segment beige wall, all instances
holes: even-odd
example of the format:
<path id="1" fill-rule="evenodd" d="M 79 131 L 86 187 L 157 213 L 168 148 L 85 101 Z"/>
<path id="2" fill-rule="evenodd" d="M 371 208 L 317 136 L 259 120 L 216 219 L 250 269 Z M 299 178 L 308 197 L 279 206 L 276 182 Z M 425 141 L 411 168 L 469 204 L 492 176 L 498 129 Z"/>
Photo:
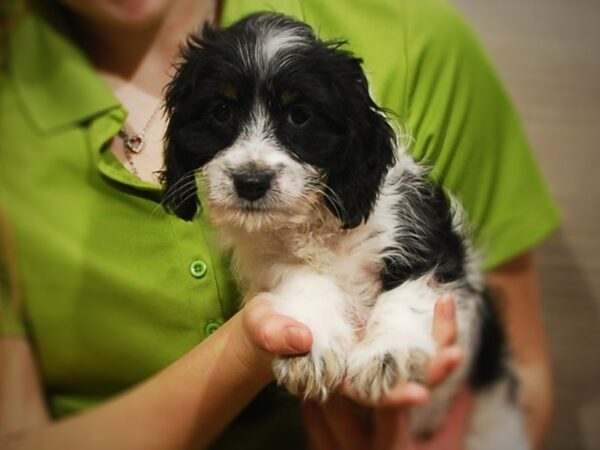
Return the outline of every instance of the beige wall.
<path id="1" fill-rule="evenodd" d="M 600 449 L 600 237 L 600 98 L 600 0 L 452 0 L 471 23 L 485 45 L 520 112 L 543 170 L 564 217 L 563 229 L 540 248 L 537 255 L 544 300 L 545 318 L 552 346 L 557 386 L 557 405 L 555 422 L 547 448 L 571 450 Z"/>

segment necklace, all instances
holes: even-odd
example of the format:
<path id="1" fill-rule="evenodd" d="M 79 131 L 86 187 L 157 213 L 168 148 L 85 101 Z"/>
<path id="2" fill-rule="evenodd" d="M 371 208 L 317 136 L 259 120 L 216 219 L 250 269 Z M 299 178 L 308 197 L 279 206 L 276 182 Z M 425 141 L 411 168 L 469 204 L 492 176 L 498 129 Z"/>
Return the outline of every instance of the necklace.
<path id="1" fill-rule="evenodd" d="M 161 108 L 162 102 L 159 103 L 152 113 L 145 125 L 140 133 L 128 133 L 125 126 L 119 131 L 118 136 L 123 140 L 124 152 L 125 156 L 133 174 L 139 178 L 139 174 L 133 162 L 132 154 L 140 154 L 143 150 L 145 146 L 145 135 L 158 112 Z"/>

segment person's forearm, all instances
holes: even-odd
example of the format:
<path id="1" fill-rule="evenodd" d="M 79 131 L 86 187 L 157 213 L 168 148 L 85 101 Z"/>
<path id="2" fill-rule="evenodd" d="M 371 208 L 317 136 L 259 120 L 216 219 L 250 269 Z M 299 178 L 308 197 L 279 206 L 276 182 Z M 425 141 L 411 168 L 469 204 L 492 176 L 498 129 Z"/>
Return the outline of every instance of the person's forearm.
<path id="1" fill-rule="evenodd" d="M 172 365 L 136 388 L 90 411 L 62 421 L 28 431 L 3 443 L 5 449 L 63 449 L 67 448 L 104 449 L 157 449 L 200 448 L 209 444 L 271 378 L 267 354 L 257 354 L 258 350 L 248 343 L 238 322 L 241 318 L 239 313 L 203 343 Z"/>
<path id="2" fill-rule="evenodd" d="M 550 425 L 553 411 L 553 383 L 548 346 L 543 323 L 540 296 L 531 254 L 526 254 L 502 266 L 490 273 L 488 280 L 500 307 L 506 326 L 508 341 L 516 362 L 519 376 L 521 380 L 521 401 L 526 413 L 526 424 L 534 448 L 541 448 Z"/>
<path id="3" fill-rule="evenodd" d="M 520 397 L 526 416 L 526 425 L 529 436 L 530 436 L 533 449 L 542 449 L 551 424 L 553 409 L 553 385 L 549 369 L 543 365 L 529 364 L 530 365 L 522 364 L 518 366 L 519 377 L 521 384 Z"/>

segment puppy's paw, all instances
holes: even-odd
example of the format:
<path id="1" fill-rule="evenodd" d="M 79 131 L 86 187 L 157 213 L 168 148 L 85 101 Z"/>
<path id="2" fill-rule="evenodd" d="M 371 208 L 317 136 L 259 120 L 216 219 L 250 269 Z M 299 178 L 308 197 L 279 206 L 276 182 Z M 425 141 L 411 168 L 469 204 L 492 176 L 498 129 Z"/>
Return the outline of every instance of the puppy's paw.
<path id="1" fill-rule="evenodd" d="M 348 377 L 351 385 L 360 397 L 375 402 L 392 390 L 397 384 L 410 381 L 425 384 L 427 368 L 431 358 L 427 352 L 418 348 L 400 349 L 389 349 L 385 351 L 372 351 L 368 348 L 357 349 L 350 362 L 348 372 Z"/>
<path id="2" fill-rule="evenodd" d="M 278 384 L 283 386 L 292 393 L 310 399 L 325 401 L 330 391 L 334 390 L 342 381 L 346 372 L 345 354 L 331 350 L 326 350 L 319 352 L 313 351 L 305 355 L 280 357 L 274 361 L 273 368 L 274 374 Z"/>

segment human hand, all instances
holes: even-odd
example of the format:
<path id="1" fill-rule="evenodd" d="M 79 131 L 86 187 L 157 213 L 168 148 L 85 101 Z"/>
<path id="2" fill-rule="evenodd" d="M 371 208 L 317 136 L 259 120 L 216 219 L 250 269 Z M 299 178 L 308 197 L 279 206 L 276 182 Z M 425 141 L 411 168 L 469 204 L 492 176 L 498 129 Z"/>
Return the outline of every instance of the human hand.
<path id="1" fill-rule="evenodd" d="M 464 386 L 456 395 L 451 404 L 444 421 L 432 436 L 420 439 L 411 435 L 408 418 L 408 410 L 404 409 L 381 408 L 374 412 L 376 428 L 373 434 L 374 438 L 371 447 L 363 447 L 379 450 L 460 450 L 464 448 L 465 438 L 473 403 L 472 393 L 468 387 Z"/>
<path id="2" fill-rule="evenodd" d="M 471 394 L 466 389 L 458 395 L 449 412 L 447 420 L 433 437 L 425 442 L 414 439 L 410 434 L 407 422 L 407 407 L 426 402 L 429 398 L 429 391 L 425 387 L 415 383 L 402 383 L 376 404 L 366 402 L 355 394 L 348 384 L 344 384 L 339 392 L 343 395 L 336 396 L 324 404 L 309 402 L 304 403 L 304 415 L 312 450 L 351 450 L 366 449 L 389 450 L 394 449 L 411 450 L 456 449 L 461 448 L 464 432 L 471 406 Z M 454 303 L 451 299 L 442 298 L 438 301 L 435 308 L 432 334 L 439 346 L 439 354 L 431 361 L 427 375 L 427 383 L 430 388 L 442 382 L 463 359 L 463 351 L 453 346 L 456 339 L 457 331 Z"/>
<path id="3" fill-rule="evenodd" d="M 312 333 L 307 326 L 290 317 L 279 314 L 273 308 L 267 294 L 260 294 L 247 302 L 234 318 L 239 319 L 239 335 L 240 343 L 236 343 L 231 347 L 239 350 L 240 358 L 246 366 L 253 367 L 258 371 L 268 374 L 272 378 L 271 364 L 276 356 L 301 354 L 309 352 L 312 346 Z"/>
<path id="4" fill-rule="evenodd" d="M 425 439 L 419 439 L 412 436 L 409 428 L 407 407 L 416 404 L 413 399 L 406 395 L 404 407 L 382 407 L 369 410 L 342 396 L 336 396 L 323 405 L 312 402 L 306 402 L 303 407 L 304 418 L 308 433 L 310 450 L 461 450 L 464 446 L 465 435 L 473 405 L 472 393 L 465 387 L 459 391 L 451 404 L 444 421 L 434 435 Z"/>

